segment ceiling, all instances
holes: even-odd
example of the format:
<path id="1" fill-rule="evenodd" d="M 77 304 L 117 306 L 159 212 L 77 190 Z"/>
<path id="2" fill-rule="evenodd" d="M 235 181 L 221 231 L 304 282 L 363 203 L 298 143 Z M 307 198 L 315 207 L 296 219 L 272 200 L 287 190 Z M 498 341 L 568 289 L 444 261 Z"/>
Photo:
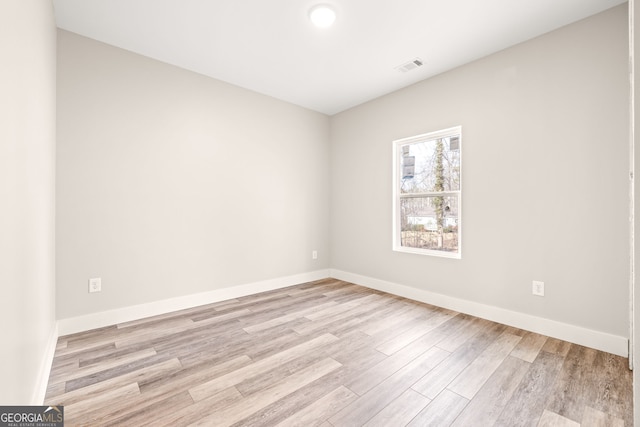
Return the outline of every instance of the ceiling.
<path id="1" fill-rule="evenodd" d="M 461 65 L 625 2 L 621 0 L 53 0 L 58 27 L 112 45 L 323 113 L 331 115 Z M 317 3 L 329 3 L 337 10 L 337 19 L 332 27 L 323 30 L 312 26 L 308 18 L 308 10 Z M 424 66 L 402 73 L 395 68 L 416 58 L 422 59 Z"/>

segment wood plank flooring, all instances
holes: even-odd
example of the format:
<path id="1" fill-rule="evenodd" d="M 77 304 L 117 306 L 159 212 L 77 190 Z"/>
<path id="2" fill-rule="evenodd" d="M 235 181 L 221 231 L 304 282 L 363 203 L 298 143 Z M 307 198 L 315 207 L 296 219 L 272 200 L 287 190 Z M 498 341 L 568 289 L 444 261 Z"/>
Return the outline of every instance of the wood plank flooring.
<path id="1" fill-rule="evenodd" d="M 66 426 L 345 426 L 632 426 L 632 378 L 625 358 L 332 279 L 328 279 L 85 332 L 59 338 L 50 376 L 46 404 L 64 404 Z"/>

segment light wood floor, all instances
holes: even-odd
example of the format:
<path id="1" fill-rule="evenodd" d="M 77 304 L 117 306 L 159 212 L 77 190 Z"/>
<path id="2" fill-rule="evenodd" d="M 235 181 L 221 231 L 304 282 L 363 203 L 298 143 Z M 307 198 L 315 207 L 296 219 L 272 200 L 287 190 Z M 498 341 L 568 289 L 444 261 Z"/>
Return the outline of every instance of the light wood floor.
<path id="1" fill-rule="evenodd" d="M 626 359 L 617 356 L 332 279 L 328 279 L 59 338 L 45 404 L 64 404 L 66 426 L 185 426 L 386 426 L 632 426 L 632 382 Z"/>

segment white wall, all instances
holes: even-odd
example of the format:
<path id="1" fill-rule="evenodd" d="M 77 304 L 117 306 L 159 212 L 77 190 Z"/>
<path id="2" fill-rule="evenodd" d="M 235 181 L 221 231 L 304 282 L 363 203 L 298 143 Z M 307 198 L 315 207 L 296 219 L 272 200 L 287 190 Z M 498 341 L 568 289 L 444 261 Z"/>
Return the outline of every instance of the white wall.
<path id="1" fill-rule="evenodd" d="M 18 405 L 41 404 L 51 361 L 52 337 L 55 337 L 54 226 L 55 202 L 55 92 L 56 32 L 51 2 L 41 0 L 5 0 L 0 3 L 0 286 L 2 293 L 0 300 L 0 322 L 3 331 L 0 349 L 0 405 Z"/>
<path id="2" fill-rule="evenodd" d="M 57 239 L 57 318 L 63 319 L 271 279 L 328 269 L 328 153 L 329 117 L 61 30 L 58 34 L 58 76 Z M 102 277 L 102 293 L 88 294 L 87 281 L 92 277 Z M 318 250 L 319 260 L 311 260 L 311 250 Z"/>
<path id="3" fill-rule="evenodd" d="M 628 144 L 627 5 L 621 6 L 354 108 L 332 117 L 331 150 L 331 267 L 338 270 L 511 311 L 618 336 L 623 340 L 628 336 Z M 392 141 L 397 139 L 462 124 L 463 140 L 463 235 L 462 261 L 393 252 L 391 239 Z M 545 281 L 546 297 L 531 296 L 531 280 Z"/>

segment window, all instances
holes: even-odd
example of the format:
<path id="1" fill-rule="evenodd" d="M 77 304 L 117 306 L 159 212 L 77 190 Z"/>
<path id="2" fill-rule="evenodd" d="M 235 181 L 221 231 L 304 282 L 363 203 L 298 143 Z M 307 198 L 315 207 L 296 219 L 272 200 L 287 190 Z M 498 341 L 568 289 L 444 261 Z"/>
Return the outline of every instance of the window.
<path id="1" fill-rule="evenodd" d="M 455 258 L 461 258 L 461 126 L 395 141 L 393 145 L 394 177 L 393 222 L 393 249 L 397 251 Z"/>

